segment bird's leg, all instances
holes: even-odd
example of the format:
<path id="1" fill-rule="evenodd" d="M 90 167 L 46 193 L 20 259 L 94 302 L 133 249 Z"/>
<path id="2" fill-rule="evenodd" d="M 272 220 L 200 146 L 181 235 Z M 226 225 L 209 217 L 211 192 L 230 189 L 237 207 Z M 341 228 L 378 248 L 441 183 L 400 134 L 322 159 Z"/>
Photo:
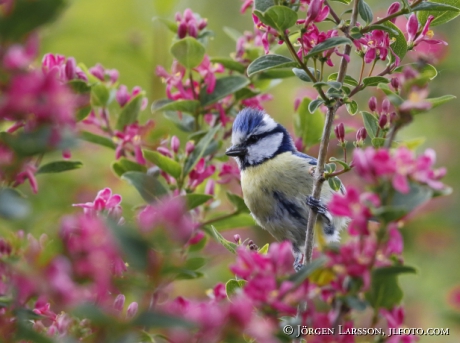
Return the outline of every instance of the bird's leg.
<path id="1" fill-rule="evenodd" d="M 327 220 L 328 224 L 332 224 L 332 217 L 330 213 L 327 208 L 327 206 L 322 203 L 321 200 L 316 199 L 309 195 L 307 198 L 306 204 L 314 211 L 320 215 L 325 219 Z"/>
<path id="2" fill-rule="evenodd" d="M 303 267 L 303 265 L 304 255 L 300 252 L 294 252 L 294 255 L 295 259 L 293 265 L 294 270 L 297 272 Z"/>

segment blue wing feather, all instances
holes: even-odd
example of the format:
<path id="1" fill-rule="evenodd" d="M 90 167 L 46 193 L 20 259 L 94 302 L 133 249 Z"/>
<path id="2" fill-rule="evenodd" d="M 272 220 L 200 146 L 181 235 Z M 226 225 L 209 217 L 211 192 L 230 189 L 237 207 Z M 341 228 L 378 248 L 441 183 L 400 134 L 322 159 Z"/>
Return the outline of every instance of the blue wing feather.
<path id="1" fill-rule="evenodd" d="M 302 158 L 307 159 L 310 165 L 317 165 L 317 159 L 304 153 L 302 153 L 297 151 L 293 153 L 295 155 Z"/>

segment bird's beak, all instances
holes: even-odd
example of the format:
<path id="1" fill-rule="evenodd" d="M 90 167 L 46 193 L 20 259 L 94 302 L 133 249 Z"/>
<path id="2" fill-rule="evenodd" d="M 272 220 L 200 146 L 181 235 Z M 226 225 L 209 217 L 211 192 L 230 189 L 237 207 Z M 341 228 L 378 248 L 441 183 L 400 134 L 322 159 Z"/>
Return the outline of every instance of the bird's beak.
<path id="1" fill-rule="evenodd" d="M 239 146 L 232 146 L 226 150 L 226 155 L 229 156 L 234 157 L 243 156 L 247 153 L 247 149 L 243 147 Z"/>

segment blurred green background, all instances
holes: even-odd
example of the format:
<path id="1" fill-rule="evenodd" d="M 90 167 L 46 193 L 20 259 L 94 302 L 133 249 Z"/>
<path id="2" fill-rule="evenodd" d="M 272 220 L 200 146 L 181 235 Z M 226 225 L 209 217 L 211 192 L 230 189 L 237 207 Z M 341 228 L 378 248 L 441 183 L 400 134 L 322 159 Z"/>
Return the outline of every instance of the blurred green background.
<path id="1" fill-rule="evenodd" d="M 131 88 L 137 84 L 146 90 L 150 101 L 165 97 L 164 86 L 154 72 L 156 65 L 171 66 L 169 48 L 173 34 L 153 17 L 162 17 L 173 20 L 175 12 L 189 7 L 208 20 L 208 26 L 216 35 L 207 48 L 210 56 L 228 56 L 235 48 L 235 44 L 222 30 L 226 25 L 241 31 L 252 30 L 251 14 L 239 15 L 240 0 L 167 0 L 73 0 L 58 20 L 41 31 L 42 35 L 41 54 L 52 52 L 74 57 L 89 67 L 97 63 L 120 70 L 120 82 Z M 433 147 L 438 153 L 437 166 L 446 166 L 449 170 L 444 182 L 455 189 L 449 197 L 438 199 L 416 212 L 403 231 L 406 246 L 405 263 L 418 267 L 419 275 L 401 276 L 401 283 L 405 291 L 409 327 L 433 327 L 450 328 L 451 336 L 437 337 L 421 337 L 420 342 L 460 342 L 460 314 L 450 307 L 447 298 L 448 291 L 460 282 L 460 233 L 458 229 L 460 225 L 460 177 L 460 159 L 456 156 L 460 148 L 460 100 L 458 99 L 428 113 L 416 117 L 413 125 L 401 132 L 400 138 L 426 137 L 426 141 L 420 148 Z M 26 220 L 13 223 L 14 227 L 37 234 L 57 231 L 59 219 L 63 214 L 78 211 L 71 207 L 72 203 L 91 201 L 97 191 L 105 187 L 111 187 L 115 193 L 123 194 L 124 216 L 129 219 L 133 213 L 132 208 L 143 202 L 135 190 L 115 177 L 109 167 L 115 156 L 113 152 L 88 144 L 82 144 L 73 154 L 73 159 L 82 160 L 85 165 L 82 169 L 59 175 L 38 175 L 41 197 L 30 194 L 28 185 L 21 186 L 21 190 L 30 196 L 33 203 L 33 215 Z M 431 87 L 431 97 L 447 94 L 460 95 L 460 63 L 458 59 L 460 55 L 460 18 L 434 30 L 449 42 L 448 55 L 438 65 L 439 74 Z M 290 79 L 273 88 L 274 100 L 266 104 L 267 111 L 292 130 L 293 124 L 293 101 L 306 87 L 296 80 Z M 227 279 L 231 275 L 222 263 L 232 261 L 232 257 L 225 252 L 207 270 L 205 279 L 182 282 L 171 292 L 204 297 L 203 290 Z M 241 232 L 243 237 L 252 237 L 260 247 L 272 239 L 257 227 Z M 153 118 L 157 124 L 157 135 L 176 131 L 163 121 L 160 114 L 151 115 L 147 108 L 141 119 Z M 383 14 L 391 3 L 390 1 L 368 1 Z M 365 92 L 360 97 L 360 109 L 367 109 L 366 101 L 371 92 Z M 339 13 L 345 8 L 339 3 L 333 2 Z M 346 184 L 359 181 L 352 178 L 344 178 Z M 60 159 L 58 153 L 48 159 Z M 347 121 L 345 112 L 340 117 Z M 223 250 L 218 246 L 210 249 Z"/>

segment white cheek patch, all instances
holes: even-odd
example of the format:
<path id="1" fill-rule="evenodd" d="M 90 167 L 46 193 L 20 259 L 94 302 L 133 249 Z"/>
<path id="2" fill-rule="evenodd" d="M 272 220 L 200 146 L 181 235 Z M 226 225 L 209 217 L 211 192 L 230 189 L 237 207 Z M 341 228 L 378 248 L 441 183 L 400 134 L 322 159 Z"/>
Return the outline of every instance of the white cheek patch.
<path id="1" fill-rule="evenodd" d="M 256 164 L 261 162 L 272 157 L 276 152 L 279 148 L 283 139 L 283 133 L 279 132 L 280 133 L 273 134 L 261 139 L 256 143 L 248 147 L 247 161 L 251 164 Z"/>
<path id="2" fill-rule="evenodd" d="M 243 133 L 240 131 L 233 131 L 232 136 L 232 145 L 238 145 L 242 143 L 245 137 Z"/>
<path id="3" fill-rule="evenodd" d="M 255 131 L 250 134 L 254 134 L 253 135 L 261 134 L 272 131 L 274 129 L 277 127 L 277 123 L 267 114 L 265 114 L 263 119 L 261 123 L 256 129 Z"/>

